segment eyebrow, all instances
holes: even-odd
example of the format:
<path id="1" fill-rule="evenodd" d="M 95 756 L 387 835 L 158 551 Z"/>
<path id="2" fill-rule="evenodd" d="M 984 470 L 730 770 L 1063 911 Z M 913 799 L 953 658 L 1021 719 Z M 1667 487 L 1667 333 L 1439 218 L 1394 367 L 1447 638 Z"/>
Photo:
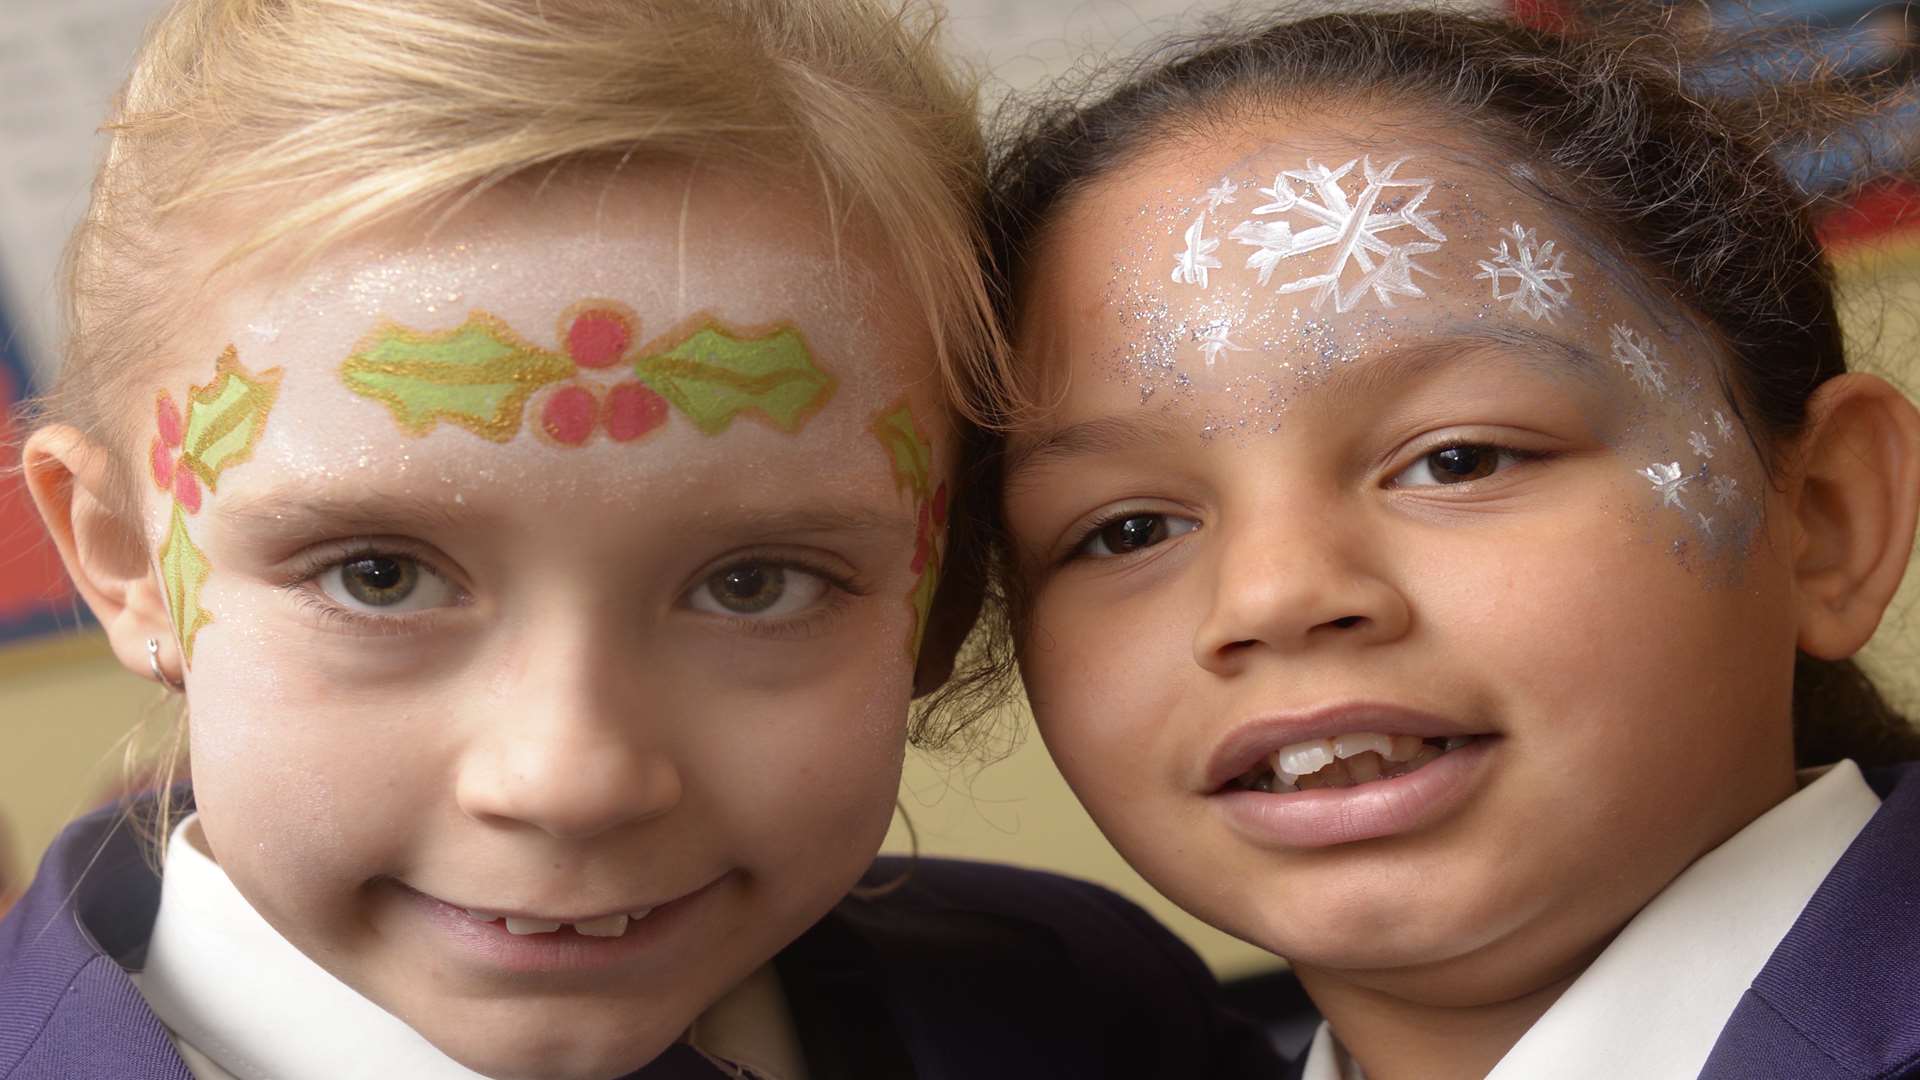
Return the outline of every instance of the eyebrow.
<path id="1" fill-rule="evenodd" d="M 1574 375 L 1585 381 L 1603 381 L 1609 368 L 1596 354 L 1572 341 L 1528 327 L 1461 324 L 1442 328 L 1440 340 L 1405 345 L 1365 363 L 1341 367 L 1311 388 L 1315 393 L 1342 398 L 1366 398 L 1390 388 L 1393 384 L 1459 361 L 1465 357 L 1496 348 L 1500 357 L 1554 375 Z M 1019 487 L 1021 474 L 1052 467 L 1076 458 L 1138 451 L 1192 436 L 1191 424 L 1163 410 L 1154 412 L 1104 416 L 1049 430 L 1031 443 L 1009 452 L 1003 476 L 1008 490 Z"/>

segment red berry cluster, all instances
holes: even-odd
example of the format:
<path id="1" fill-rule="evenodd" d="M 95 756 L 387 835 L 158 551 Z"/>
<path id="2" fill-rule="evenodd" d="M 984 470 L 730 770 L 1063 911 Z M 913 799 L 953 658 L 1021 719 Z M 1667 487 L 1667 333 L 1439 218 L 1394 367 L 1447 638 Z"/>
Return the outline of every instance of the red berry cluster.
<path id="1" fill-rule="evenodd" d="M 909 568 L 916 575 L 922 573 L 933 554 L 935 540 L 939 530 L 944 529 L 948 515 L 948 492 L 946 484 L 941 483 L 931 500 L 923 501 L 918 505 L 918 525 L 915 554 Z"/>
<path id="2" fill-rule="evenodd" d="M 188 513 L 197 513 L 201 506 L 201 492 L 198 480 L 179 454 L 184 439 L 184 425 L 181 412 L 169 393 L 163 390 L 159 394 L 156 406 L 158 434 L 152 444 L 150 458 L 153 480 L 162 491 L 168 491 Z"/>
<path id="3" fill-rule="evenodd" d="M 637 440 L 663 424 L 670 408 L 665 399 L 639 381 L 630 378 L 605 387 L 577 379 L 549 391 L 540 407 L 541 428 L 552 441 L 565 446 L 585 445 L 598 427 L 617 443 Z M 610 369 L 623 360 L 634 339 L 631 319 L 620 311 L 596 307 L 578 311 L 562 336 L 566 355 L 584 372 Z"/>

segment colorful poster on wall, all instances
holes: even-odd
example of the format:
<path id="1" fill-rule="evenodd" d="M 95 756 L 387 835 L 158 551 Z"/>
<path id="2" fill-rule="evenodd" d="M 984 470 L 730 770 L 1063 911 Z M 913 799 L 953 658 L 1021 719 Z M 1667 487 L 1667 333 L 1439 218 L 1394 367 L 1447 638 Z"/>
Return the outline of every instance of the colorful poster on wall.
<path id="1" fill-rule="evenodd" d="M 52 546 L 46 538 L 17 467 L 23 431 L 20 426 L 20 405 L 32 391 L 32 380 L 4 309 L 0 309 L 0 649 L 25 639 L 79 626 L 82 610 Z"/>

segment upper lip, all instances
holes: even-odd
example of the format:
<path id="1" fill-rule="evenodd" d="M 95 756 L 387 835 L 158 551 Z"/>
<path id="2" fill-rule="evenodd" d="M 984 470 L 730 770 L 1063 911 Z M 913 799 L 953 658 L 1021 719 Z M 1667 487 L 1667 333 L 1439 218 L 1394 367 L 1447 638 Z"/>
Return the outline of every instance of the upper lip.
<path id="1" fill-rule="evenodd" d="M 1298 742 L 1360 732 L 1409 735 L 1427 738 L 1485 734 L 1463 723 L 1435 713 L 1399 705 L 1370 702 L 1351 702 L 1302 711 L 1264 715 L 1238 724 L 1223 737 L 1208 760 L 1203 791 L 1214 792 L 1250 770 L 1283 747 Z"/>

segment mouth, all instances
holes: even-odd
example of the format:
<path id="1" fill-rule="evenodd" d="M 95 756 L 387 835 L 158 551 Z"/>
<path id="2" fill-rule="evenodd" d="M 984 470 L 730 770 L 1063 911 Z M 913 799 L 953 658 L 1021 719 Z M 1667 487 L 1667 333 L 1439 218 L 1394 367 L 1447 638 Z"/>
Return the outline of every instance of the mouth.
<path id="1" fill-rule="evenodd" d="M 1303 740 L 1283 745 L 1253 763 L 1223 786 L 1225 790 L 1243 790 L 1267 793 L 1288 793 L 1305 790 L 1353 787 L 1408 775 L 1482 738 L 1474 735 L 1422 736 L 1367 731 Z"/>
<path id="2" fill-rule="evenodd" d="M 632 911 L 615 913 L 577 920 L 561 920 L 530 916 L 503 915 L 474 909 L 462 909 L 468 918 L 476 922 L 501 926 L 508 934 L 515 936 L 555 935 L 597 938 L 618 938 L 626 935 L 630 927 L 644 919 L 653 911 L 651 906 Z"/>

